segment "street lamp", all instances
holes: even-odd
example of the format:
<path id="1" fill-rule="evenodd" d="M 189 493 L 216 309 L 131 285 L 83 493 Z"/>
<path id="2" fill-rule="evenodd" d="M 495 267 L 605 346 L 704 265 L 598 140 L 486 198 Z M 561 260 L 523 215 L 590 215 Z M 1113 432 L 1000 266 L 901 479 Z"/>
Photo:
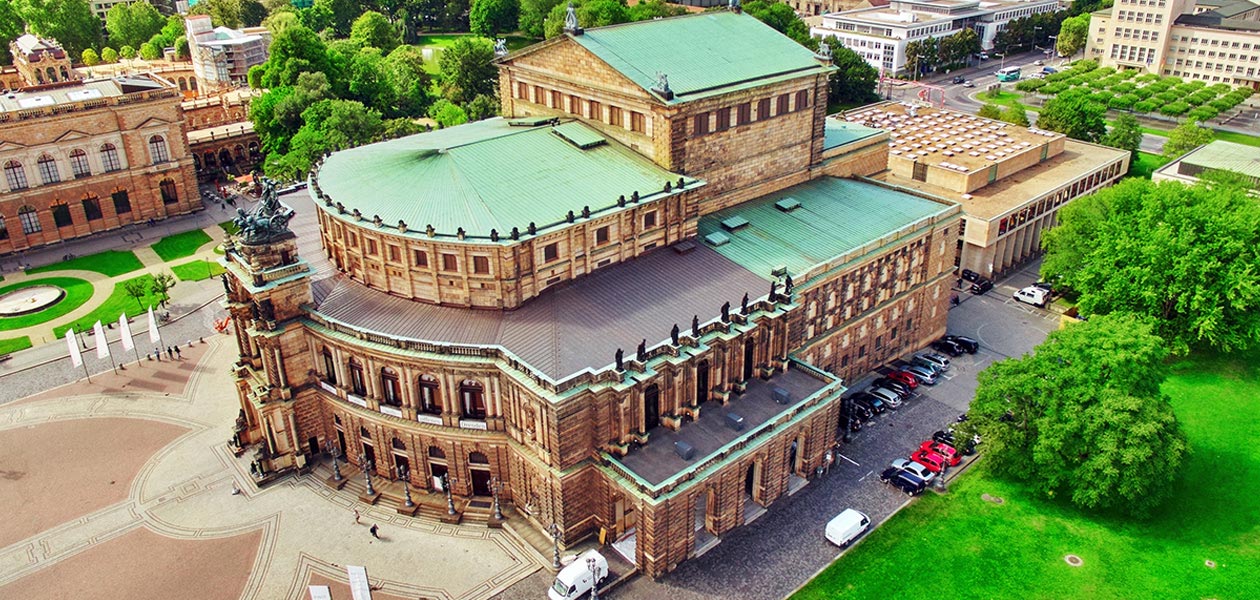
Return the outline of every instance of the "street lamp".
<path id="1" fill-rule="evenodd" d="M 504 484 L 495 477 L 491 482 L 491 488 L 493 495 L 493 511 L 495 520 L 501 521 L 504 519 L 501 511 L 500 498 L 500 493 Z"/>
<path id="2" fill-rule="evenodd" d="M 374 462 L 364 454 L 360 456 L 360 465 L 364 474 L 366 485 L 366 492 L 368 496 L 372 496 L 376 493 L 373 486 L 371 472 L 374 467 Z"/>
<path id="3" fill-rule="evenodd" d="M 407 465 L 403 464 L 396 467 L 398 477 L 401 478 L 404 484 L 405 500 L 404 506 L 407 508 L 412 508 L 415 506 L 409 490 L 409 477 L 410 473 Z"/>
<path id="4" fill-rule="evenodd" d="M 334 467 L 334 481 L 342 481 L 343 477 L 340 471 L 338 459 L 340 455 L 340 448 L 330 440 L 326 440 L 325 450 L 332 456 Z"/>
<path id="5" fill-rule="evenodd" d="M 452 516 L 456 514 L 455 507 L 454 507 L 452 494 L 450 489 L 449 478 L 448 474 L 444 473 L 441 477 L 442 488 L 445 493 L 447 504 L 447 514 Z"/>
<path id="6" fill-rule="evenodd" d="M 598 600 L 598 594 L 597 590 L 598 584 L 598 572 L 597 561 L 593 556 L 586 559 L 587 566 L 592 575 L 591 600 Z"/>
<path id="7" fill-rule="evenodd" d="M 547 531 L 553 539 L 553 561 L 552 568 L 557 569 L 561 568 L 559 549 L 559 540 L 561 535 L 561 531 L 557 524 L 553 522 L 548 526 Z"/>
<path id="8" fill-rule="evenodd" d="M 1034 26 L 1034 34 L 1033 41 L 1032 45 L 1034 49 L 1038 49 L 1037 43 L 1038 41 L 1038 31 L 1044 28 L 1040 26 Z"/>

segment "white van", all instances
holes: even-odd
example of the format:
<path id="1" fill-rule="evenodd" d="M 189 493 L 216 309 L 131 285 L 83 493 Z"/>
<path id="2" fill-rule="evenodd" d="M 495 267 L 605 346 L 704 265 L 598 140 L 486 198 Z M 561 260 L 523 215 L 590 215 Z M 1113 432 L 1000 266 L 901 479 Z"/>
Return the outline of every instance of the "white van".
<path id="1" fill-rule="evenodd" d="M 1017 291 L 1013 294 L 1013 298 L 1018 301 L 1044 308 L 1048 302 L 1049 294 L 1047 290 L 1033 286 L 1030 286 Z"/>
<path id="2" fill-rule="evenodd" d="M 870 521 L 866 514 L 849 507 L 826 524 L 825 533 L 826 540 L 844 549 L 869 528 Z"/>
<path id="3" fill-rule="evenodd" d="M 560 571 L 548 592 L 549 600 L 573 600 L 582 596 L 591 590 L 592 586 L 605 579 L 608 574 L 608 567 L 606 559 L 596 550 L 592 549 L 578 556 L 575 560 Z M 587 562 L 588 558 L 594 558 L 596 571 L 594 578 Z"/>

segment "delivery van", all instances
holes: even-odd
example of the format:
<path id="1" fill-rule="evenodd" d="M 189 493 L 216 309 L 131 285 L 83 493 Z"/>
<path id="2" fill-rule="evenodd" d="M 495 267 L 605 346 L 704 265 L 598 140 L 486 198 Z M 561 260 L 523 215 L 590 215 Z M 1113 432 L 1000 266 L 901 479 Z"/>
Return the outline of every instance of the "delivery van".
<path id="1" fill-rule="evenodd" d="M 826 524 L 825 536 L 828 541 L 842 548 L 846 548 L 870 526 L 870 521 L 866 514 L 849 507 Z"/>
<path id="2" fill-rule="evenodd" d="M 558 574 L 548 592 L 549 600 L 574 600 L 587 594 L 593 586 L 606 578 L 608 574 L 608 567 L 606 559 L 596 550 L 592 549 L 580 555 L 570 564 L 564 567 Z M 595 573 L 592 572 L 588 562 L 592 557 L 595 561 Z"/>

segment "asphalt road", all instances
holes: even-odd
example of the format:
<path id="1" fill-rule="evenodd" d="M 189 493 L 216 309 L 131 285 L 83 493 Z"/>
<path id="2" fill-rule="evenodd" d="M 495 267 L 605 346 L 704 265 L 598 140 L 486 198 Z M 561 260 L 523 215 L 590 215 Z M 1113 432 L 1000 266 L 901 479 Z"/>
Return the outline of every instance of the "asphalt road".
<path id="1" fill-rule="evenodd" d="M 950 424 L 966 409 L 975 393 L 977 373 L 994 361 L 1028 352 L 1058 326 L 1058 316 L 1011 300 L 1012 291 L 1036 281 L 1036 262 L 1004 280 L 985 296 L 964 295 L 962 303 L 950 312 L 949 332 L 975 337 L 982 343 L 979 353 L 956 358 L 946 380 L 910 401 L 898 411 L 875 417 L 842 451 L 843 456 L 828 475 L 815 480 L 793 496 L 779 500 L 760 518 L 727 534 L 716 548 L 684 564 L 658 581 L 640 576 L 604 595 L 614 600 L 687 599 L 761 600 L 786 596 L 843 553 L 823 539 L 823 525 L 847 506 L 859 508 L 879 524 L 908 502 L 905 495 L 879 482 L 876 475 L 894 458 L 903 457 L 934 431 Z M 861 390 L 869 376 L 849 386 Z"/>

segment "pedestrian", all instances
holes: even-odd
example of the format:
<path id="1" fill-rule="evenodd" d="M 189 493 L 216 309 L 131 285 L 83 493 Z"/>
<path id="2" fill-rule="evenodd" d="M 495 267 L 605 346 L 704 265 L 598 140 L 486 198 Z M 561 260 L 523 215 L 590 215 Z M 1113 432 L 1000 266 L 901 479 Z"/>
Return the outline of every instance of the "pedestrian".
<path id="1" fill-rule="evenodd" d="M 173 349 L 169 346 L 165 349 L 169 359 L 173 360 L 174 358 L 174 353 Z"/>
<path id="2" fill-rule="evenodd" d="M 354 508 L 354 516 L 355 524 L 359 524 L 360 522 L 360 514 L 358 510 Z"/>
<path id="3" fill-rule="evenodd" d="M 370 527 L 370 532 L 373 537 L 379 540 L 380 539 L 378 533 L 378 525 L 374 524 Z"/>
<path id="4" fill-rule="evenodd" d="M 179 347 L 175 345 L 174 350 L 177 358 L 182 359 L 182 354 Z"/>

